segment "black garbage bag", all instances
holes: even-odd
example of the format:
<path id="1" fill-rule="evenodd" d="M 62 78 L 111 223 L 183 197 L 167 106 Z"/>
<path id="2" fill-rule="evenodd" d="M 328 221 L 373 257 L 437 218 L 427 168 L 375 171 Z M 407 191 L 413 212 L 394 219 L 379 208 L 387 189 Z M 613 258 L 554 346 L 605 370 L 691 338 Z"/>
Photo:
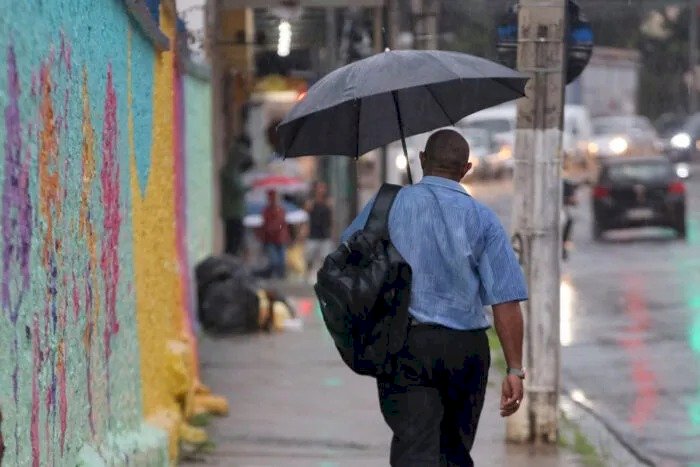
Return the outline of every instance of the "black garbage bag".
<path id="1" fill-rule="evenodd" d="M 222 255 L 207 258 L 197 266 L 195 271 L 198 293 L 198 318 L 203 328 L 208 332 L 218 334 L 225 334 L 253 332 L 259 329 L 258 323 L 259 309 L 258 285 L 239 259 L 229 255 Z"/>

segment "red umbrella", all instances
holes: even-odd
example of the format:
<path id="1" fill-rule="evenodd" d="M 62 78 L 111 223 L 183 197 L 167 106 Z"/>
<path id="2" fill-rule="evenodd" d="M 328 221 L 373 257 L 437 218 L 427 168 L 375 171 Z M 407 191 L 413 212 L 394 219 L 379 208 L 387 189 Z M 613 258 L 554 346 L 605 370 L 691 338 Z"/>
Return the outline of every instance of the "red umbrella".
<path id="1" fill-rule="evenodd" d="M 254 189 L 275 189 L 286 192 L 295 191 L 301 191 L 307 188 L 306 182 L 296 177 L 292 177 L 283 175 L 271 175 L 253 181 L 252 185 Z"/>

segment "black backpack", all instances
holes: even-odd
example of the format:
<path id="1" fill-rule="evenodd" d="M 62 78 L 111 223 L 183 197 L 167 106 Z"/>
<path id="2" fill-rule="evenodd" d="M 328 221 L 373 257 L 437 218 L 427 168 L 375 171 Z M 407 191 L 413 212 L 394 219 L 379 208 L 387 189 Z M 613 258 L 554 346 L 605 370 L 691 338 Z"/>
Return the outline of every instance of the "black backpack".
<path id="1" fill-rule="evenodd" d="M 318 273 L 315 289 L 325 323 L 344 362 L 356 373 L 374 377 L 391 374 L 395 371 L 395 355 L 404 347 L 408 326 L 408 307 L 410 299 L 411 269 L 392 244 L 388 233 L 388 219 L 391 206 L 401 186 L 384 184 L 378 193 L 365 228 L 357 232 L 327 257 Z"/>

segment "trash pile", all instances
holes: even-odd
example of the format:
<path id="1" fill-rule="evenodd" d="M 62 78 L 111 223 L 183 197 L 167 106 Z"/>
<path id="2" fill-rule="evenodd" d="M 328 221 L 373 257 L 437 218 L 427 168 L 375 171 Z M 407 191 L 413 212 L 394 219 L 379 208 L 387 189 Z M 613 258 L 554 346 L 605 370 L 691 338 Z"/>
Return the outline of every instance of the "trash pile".
<path id="1" fill-rule="evenodd" d="M 231 255 L 221 255 L 207 258 L 196 267 L 195 274 L 197 283 L 198 305 L 198 319 L 204 330 L 212 334 L 220 335 L 253 333 L 263 330 L 268 332 L 289 329 L 300 329 L 301 321 L 297 319 L 295 311 L 283 295 L 276 291 L 262 288 L 246 268 L 241 260 Z"/>

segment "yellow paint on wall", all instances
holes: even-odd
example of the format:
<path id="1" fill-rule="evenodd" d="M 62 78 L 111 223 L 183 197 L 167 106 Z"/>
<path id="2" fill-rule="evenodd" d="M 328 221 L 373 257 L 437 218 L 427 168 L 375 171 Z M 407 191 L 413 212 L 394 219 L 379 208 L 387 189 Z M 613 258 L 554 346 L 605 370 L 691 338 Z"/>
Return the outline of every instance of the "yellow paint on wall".
<path id="1" fill-rule="evenodd" d="M 160 53 L 156 56 L 154 70 L 151 164 L 147 183 L 143 196 L 139 188 L 135 157 L 131 79 L 131 31 L 127 39 L 129 50 L 128 82 L 130 165 L 130 179 L 133 202 L 132 218 L 134 239 L 134 265 L 138 328 L 140 345 L 143 401 L 145 420 L 163 429 L 169 434 L 169 449 L 171 461 L 176 461 L 180 439 L 198 444 L 206 440 L 206 435 L 202 430 L 189 426 L 185 419 L 196 390 L 194 365 L 188 336 L 183 324 L 184 303 L 178 266 L 175 232 L 176 221 L 174 175 L 175 167 L 173 130 L 174 126 L 173 73 L 173 50 Z M 172 39 L 175 34 L 174 15 L 170 8 L 161 5 L 160 20 L 161 30 Z"/>

